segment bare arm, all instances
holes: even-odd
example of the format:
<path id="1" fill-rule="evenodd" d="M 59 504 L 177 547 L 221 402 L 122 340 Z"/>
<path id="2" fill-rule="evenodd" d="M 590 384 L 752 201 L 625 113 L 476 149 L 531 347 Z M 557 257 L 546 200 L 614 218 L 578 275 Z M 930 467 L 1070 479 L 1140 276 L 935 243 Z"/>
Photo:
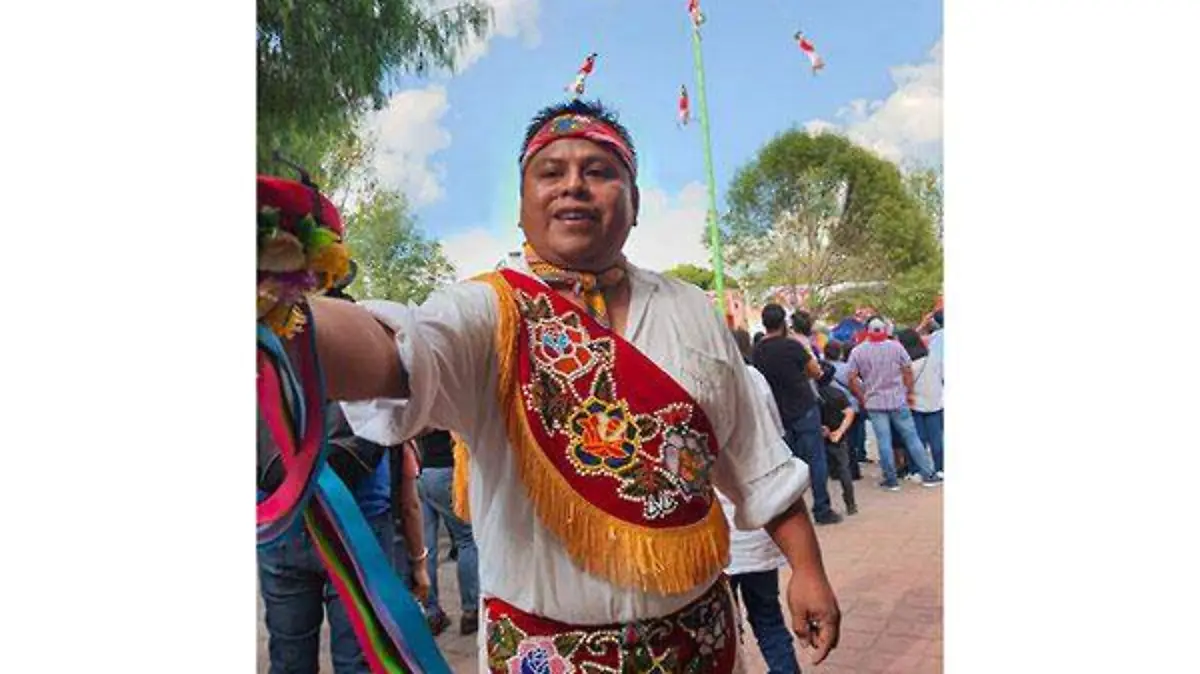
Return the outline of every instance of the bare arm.
<path id="1" fill-rule="evenodd" d="M 821 369 L 815 358 L 811 358 L 807 363 L 806 368 L 806 373 L 811 379 L 818 380 L 822 377 Z"/>
<path id="2" fill-rule="evenodd" d="M 414 595 L 423 603 L 428 599 L 431 585 L 427 562 L 428 556 L 437 552 L 427 548 L 424 538 L 422 509 L 418 489 L 419 466 L 416 457 L 415 448 L 409 440 L 398 450 L 402 452 L 400 463 L 402 473 L 398 485 L 399 513 L 409 561 L 411 584 Z"/>
<path id="3" fill-rule="evenodd" d="M 818 542 L 803 499 L 799 499 L 790 509 L 767 524 L 765 528 L 788 560 L 792 571 L 788 589 L 788 603 L 792 616 L 793 631 L 800 637 L 802 643 L 814 649 L 813 662 L 818 665 L 838 643 L 841 617 L 837 601 L 826 575 Z"/>
<path id="4" fill-rule="evenodd" d="M 860 401 L 860 405 L 865 409 L 865 395 L 861 379 L 858 374 L 857 370 L 851 370 L 848 377 L 850 389 L 855 398 Z"/>
<path id="5" fill-rule="evenodd" d="M 902 378 L 906 391 L 906 395 L 909 406 L 911 406 L 915 397 L 914 384 L 914 379 L 911 365 L 906 365 L 901 368 Z"/>
<path id="6" fill-rule="evenodd" d="M 767 524 L 765 529 L 772 538 L 788 560 L 793 572 L 815 573 L 824 576 L 825 574 L 818 541 L 809 518 L 807 508 L 803 499 L 799 499 L 792 507 Z"/>
<path id="7" fill-rule="evenodd" d="M 806 363 L 805 368 L 806 373 L 811 379 L 818 380 L 822 377 L 822 371 L 817 359 L 812 351 L 808 346 L 801 343 L 802 345 L 808 353 L 809 357 Z"/>
<path id="8" fill-rule="evenodd" d="M 425 554 L 426 546 L 424 539 L 423 518 L 417 478 L 408 468 L 411 450 L 407 442 L 402 451 L 404 452 L 402 463 L 405 468 L 399 484 L 400 515 L 407 549 L 407 553 L 410 559 L 416 559 L 421 557 Z"/>
<path id="9" fill-rule="evenodd" d="M 832 441 L 836 443 L 841 440 L 852 425 L 856 416 L 854 410 L 847 406 L 844 410 L 842 423 L 831 435 Z"/>
<path id="10" fill-rule="evenodd" d="M 313 314 L 318 353 L 325 378 L 326 394 L 330 400 L 356 401 L 380 398 L 399 399 L 409 397 L 408 379 L 394 341 L 394 334 L 363 308 L 348 302 L 325 298 L 314 298 L 310 304 Z M 294 348 L 306 337 L 302 334 L 290 344 Z"/>

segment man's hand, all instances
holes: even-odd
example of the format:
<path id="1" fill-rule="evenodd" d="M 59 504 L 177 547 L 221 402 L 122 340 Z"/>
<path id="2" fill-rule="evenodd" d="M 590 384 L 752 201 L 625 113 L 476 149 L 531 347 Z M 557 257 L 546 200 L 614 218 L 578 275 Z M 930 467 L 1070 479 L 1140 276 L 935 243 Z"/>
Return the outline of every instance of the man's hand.
<path id="1" fill-rule="evenodd" d="M 812 660 L 814 665 L 820 664 L 837 645 L 839 640 L 841 616 L 835 595 L 823 573 L 815 570 L 793 569 L 788 588 L 788 602 L 791 613 L 793 631 L 799 638 L 802 645 L 813 649 Z"/>
<path id="2" fill-rule="evenodd" d="M 906 401 L 909 408 L 912 409 L 915 405 L 916 397 L 914 391 L 908 391 L 906 395 Z"/>
<path id="3" fill-rule="evenodd" d="M 786 511 L 767 524 L 766 530 L 786 556 L 792 571 L 787 596 L 792 619 L 792 629 L 804 645 L 814 648 L 813 663 L 818 665 L 838 643 L 841 617 L 836 598 L 826 576 L 817 539 L 803 499 L 801 497 Z"/>
<path id="4" fill-rule="evenodd" d="M 827 434 L 827 438 L 835 445 L 841 441 L 844 434 L 839 430 Z"/>
<path id="5" fill-rule="evenodd" d="M 421 561 L 412 563 L 412 592 L 420 605 L 424 606 L 429 596 L 431 585 L 426 559 Z"/>

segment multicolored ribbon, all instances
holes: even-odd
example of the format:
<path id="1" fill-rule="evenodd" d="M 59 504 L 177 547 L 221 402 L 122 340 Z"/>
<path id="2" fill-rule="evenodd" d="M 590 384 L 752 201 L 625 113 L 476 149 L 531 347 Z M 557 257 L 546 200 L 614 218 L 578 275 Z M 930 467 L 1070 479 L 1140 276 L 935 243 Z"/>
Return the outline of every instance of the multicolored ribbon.
<path id="1" fill-rule="evenodd" d="M 439 650 L 421 608 L 400 580 L 350 491 L 326 461 L 327 447 L 324 382 L 318 361 L 310 311 L 304 307 L 306 324 L 310 326 L 300 353 L 298 374 L 292 367 L 281 340 L 268 328 L 258 325 L 258 405 L 272 438 L 279 448 L 286 475 L 281 485 L 257 504 L 258 544 L 265 545 L 292 531 L 301 520 L 340 597 L 373 674 L 452 674 Z M 298 438 L 295 429 L 304 429 Z"/>
<path id="2" fill-rule="evenodd" d="M 279 450 L 286 473 L 282 484 L 258 504 L 256 518 L 259 545 L 270 543 L 293 529 L 312 494 L 316 483 L 317 468 L 324 463 L 326 449 L 323 407 L 323 384 L 316 360 L 315 341 L 310 330 L 307 337 L 308 348 L 300 350 L 300 375 L 294 371 L 279 337 L 261 323 L 256 327 L 259 347 L 257 384 L 259 407 L 272 439 Z M 293 428 L 305 429 L 299 438 Z M 300 382 L 314 383 L 305 389 Z M 306 319 L 311 318 L 306 309 Z"/>
<path id="3" fill-rule="evenodd" d="M 325 463 L 318 476 L 316 495 L 304 514 L 305 525 L 339 595 L 342 599 L 356 635 L 373 673 L 397 673 L 452 674 L 449 667 L 437 646 L 422 610 L 401 582 L 349 490 L 333 470 Z"/>

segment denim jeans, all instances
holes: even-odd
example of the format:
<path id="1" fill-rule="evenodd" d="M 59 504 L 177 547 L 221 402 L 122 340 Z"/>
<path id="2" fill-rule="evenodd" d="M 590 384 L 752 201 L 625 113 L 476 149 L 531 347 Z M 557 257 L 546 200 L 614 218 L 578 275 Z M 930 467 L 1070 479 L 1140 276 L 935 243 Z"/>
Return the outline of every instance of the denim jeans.
<path id="1" fill-rule="evenodd" d="M 798 418 L 785 423 L 785 441 L 795 456 L 804 461 L 809 467 L 813 496 L 812 514 L 814 519 L 824 519 L 832 513 L 828 488 L 828 470 L 824 440 L 821 431 L 819 408 L 813 407 L 810 412 Z"/>
<path id="2" fill-rule="evenodd" d="M 444 521 L 458 551 L 457 570 L 462 612 L 475 612 L 479 610 L 478 554 L 470 523 L 462 521 L 453 513 L 452 496 L 453 468 L 424 468 L 419 479 L 419 487 L 422 503 L 426 544 L 432 548 L 427 563 L 431 586 L 426 607 L 430 615 L 443 612 L 438 600 L 438 574 L 437 534 L 440 521 Z"/>
<path id="3" fill-rule="evenodd" d="M 939 410 L 935 412 L 922 412 L 914 411 L 913 414 L 917 432 L 924 444 L 928 445 L 932 454 L 933 462 L 935 471 L 942 472 L 944 468 L 944 410 Z"/>
<path id="4" fill-rule="evenodd" d="M 894 485 L 898 483 L 892 447 L 892 437 L 891 433 L 893 424 L 901 435 L 909 457 L 911 465 L 915 466 L 922 478 L 929 480 L 934 479 L 934 469 L 929 455 L 925 450 L 917 433 L 912 413 L 909 408 L 904 407 L 896 410 L 872 410 L 868 413 L 879 444 L 880 463 L 884 477 L 884 482 L 888 485 Z"/>
<path id="5" fill-rule="evenodd" d="M 265 608 L 265 620 L 269 638 L 270 674 L 317 674 L 320 628 L 326 612 L 330 623 L 330 652 L 335 674 L 371 674 L 339 595 L 333 587 L 307 532 L 302 529 L 258 551 L 260 586 Z M 392 528 L 390 511 L 367 519 L 384 550 L 391 550 Z"/>
<path id="6" fill-rule="evenodd" d="M 770 674 L 799 674 L 800 670 L 793 644 L 793 637 L 784 620 L 779 595 L 778 570 L 732 575 L 730 579 L 731 589 L 735 597 L 739 595 L 744 603 L 750 624 Z"/>

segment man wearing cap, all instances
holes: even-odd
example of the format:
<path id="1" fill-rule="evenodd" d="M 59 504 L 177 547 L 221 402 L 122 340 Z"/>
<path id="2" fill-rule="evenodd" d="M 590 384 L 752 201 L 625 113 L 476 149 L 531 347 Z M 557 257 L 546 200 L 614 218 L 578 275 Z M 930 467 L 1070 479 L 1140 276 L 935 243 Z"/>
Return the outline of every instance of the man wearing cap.
<path id="1" fill-rule="evenodd" d="M 943 480 L 936 475 L 931 461 L 917 433 L 911 410 L 915 397 L 911 358 L 899 342 L 889 339 L 890 325 L 877 315 L 867 320 L 865 340 L 852 351 L 848 362 L 850 383 L 854 394 L 865 398 L 867 414 L 875 431 L 883 476 L 880 486 L 889 491 L 900 491 L 900 485 L 897 479 L 891 432 L 893 426 L 900 432 L 911 461 L 916 465 L 925 487 L 939 487 Z"/>
<path id="2" fill-rule="evenodd" d="M 313 300 L 314 328 L 330 395 L 364 403 L 348 406 L 357 433 L 386 445 L 428 426 L 459 432 L 470 452 L 455 481 L 457 506 L 469 512 L 479 548 L 484 671 L 656 671 L 731 672 L 737 651 L 736 619 L 722 571 L 728 560 L 729 531 L 713 487 L 731 498 L 740 529 L 766 528 L 793 567 L 787 595 L 794 629 L 819 663 L 837 643 L 841 617 L 801 495 L 809 482 L 808 470 L 777 436 L 744 368 L 737 347 L 701 290 L 626 262 L 621 250 L 638 216 L 637 159 L 629 134 L 602 105 L 575 101 L 542 110 L 530 125 L 520 153 L 522 250 L 493 273 L 439 290 L 419 308 L 385 302 L 341 303 Z"/>

